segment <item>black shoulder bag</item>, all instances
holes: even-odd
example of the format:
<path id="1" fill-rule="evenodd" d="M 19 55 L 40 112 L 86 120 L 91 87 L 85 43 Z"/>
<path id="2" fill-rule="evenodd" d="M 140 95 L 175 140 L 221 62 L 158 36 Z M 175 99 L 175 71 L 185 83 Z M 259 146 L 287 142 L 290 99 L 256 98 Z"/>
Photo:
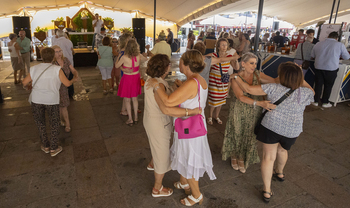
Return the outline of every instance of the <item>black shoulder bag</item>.
<path id="1" fill-rule="evenodd" d="M 221 76 L 221 82 L 224 83 L 228 83 L 230 80 L 230 75 L 228 73 L 224 73 L 222 72 L 222 68 L 221 63 L 219 63 Z M 217 53 L 217 57 L 219 58 L 219 53 Z"/>
<path id="2" fill-rule="evenodd" d="M 254 133 L 257 135 L 260 129 L 261 125 L 261 123 L 265 115 L 268 111 L 266 110 L 260 117 L 256 124 L 255 128 L 254 129 Z M 290 90 L 283 95 L 280 99 L 273 103 L 273 104 L 277 106 L 278 105 L 281 103 L 287 98 L 295 91 L 291 89 L 292 90 Z"/>
<path id="3" fill-rule="evenodd" d="M 306 60 L 304 60 L 303 51 L 303 45 L 304 43 L 301 44 L 301 48 L 302 62 L 303 60 L 302 65 L 302 69 L 307 70 L 309 67 L 310 66 L 310 62 Z"/>

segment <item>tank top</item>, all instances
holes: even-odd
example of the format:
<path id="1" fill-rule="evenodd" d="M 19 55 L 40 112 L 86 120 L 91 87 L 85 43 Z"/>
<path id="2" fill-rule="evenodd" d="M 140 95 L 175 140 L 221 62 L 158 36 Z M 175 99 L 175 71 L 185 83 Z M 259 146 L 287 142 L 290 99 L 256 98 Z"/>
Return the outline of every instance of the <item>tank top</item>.
<path id="1" fill-rule="evenodd" d="M 18 57 L 18 54 L 16 52 L 15 44 L 17 44 L 17 42 L 15 42 L 10 46 L 8 46 L 8 49 L 11 49 L 10 56 L 13 57 Z"/>

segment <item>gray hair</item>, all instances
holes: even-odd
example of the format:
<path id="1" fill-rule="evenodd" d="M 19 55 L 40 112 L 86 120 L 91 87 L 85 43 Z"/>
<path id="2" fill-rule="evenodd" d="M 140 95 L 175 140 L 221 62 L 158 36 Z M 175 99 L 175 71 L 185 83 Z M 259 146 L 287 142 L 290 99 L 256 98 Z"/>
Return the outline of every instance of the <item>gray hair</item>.
<path id="1" fill-rule="evenodd" d="M 166 40 L 166 36 L 162 35 L 159 35 L 158 38 L 161 42 L 162 41 Z"/>
<path id="2" fill-rule="evenodd" d="M 13 33 L 12 32 L 9 36 L 10 41 L 11 40 L 16 37 L 18 37 L 17 34 Z"/>
<path id="3" fill-rule="evenodd" d="M 242 70 L 242 66 L 241 63 L 244 62 L 245 62 L 245 63 L 249 61 L 249 59 L 254 58 L 257 60 L 258 58 L 255 54 L 251 52 L 248 52 L 244 54 L 243 55 L 241 59 L 240 66 L 240 70 Z"/>
<path id="4" fill-rule="evenodd" d="M 65 37 L 65 33 L 61 30 L 57 30 L 56 35 L 59 37 Z"/>

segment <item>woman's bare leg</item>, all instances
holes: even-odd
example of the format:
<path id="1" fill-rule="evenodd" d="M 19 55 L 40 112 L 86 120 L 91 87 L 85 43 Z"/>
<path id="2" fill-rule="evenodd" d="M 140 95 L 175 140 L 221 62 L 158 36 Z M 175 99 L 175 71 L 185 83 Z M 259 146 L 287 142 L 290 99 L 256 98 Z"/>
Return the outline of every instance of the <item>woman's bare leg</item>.
<path id="1" fill-rule="evenodd" d="M 274 144 L 267 144 L 263 143 L 263 158 L 261 162 L 261 172 L 264 185 L 264 191 L 272 193 L 271 192 L 271 180 L 273 172 L 273 168 L 276 157 L 278 146 L 279 145 L 278 143 Z M 269 194 L 265 194 L 264 193 L 265 197 L 269 198 L 270 196 Z"/>
<path id="2" fill-rule="evenodd" d="M 286 150 L 279 144 L 277 150 L 276 166 L 275 171 L 278 173 L 283 173 L 284 168 L 288 159 L 288 151 Z"/>
<path id="3" fill-rule="evenodd" d="M 69 128 L 70 128 L 70 124 L 68 111 L 67 107 L 60 107 L 60 112 L 62 112 L 62 116 L 65 123 L 65 126 Z"/>
<path id="4" fill-rule="evenodd" d="M 126 123 L 131 123 L 133 122 L 131 110 L 131 99 L 129 98 L 124 98 L 125 103 L 125 107 L 127 111 L 128 117 L 128 119 Z"/>
<path id="5" fill-rule="evenodd" d="M 138 112 L 137 114 L 138 106 L 138 101 L 137 97 L 133 97 L 132 100 L 133 102 L 134 116 L 135 121 L 138 121 Z"/>

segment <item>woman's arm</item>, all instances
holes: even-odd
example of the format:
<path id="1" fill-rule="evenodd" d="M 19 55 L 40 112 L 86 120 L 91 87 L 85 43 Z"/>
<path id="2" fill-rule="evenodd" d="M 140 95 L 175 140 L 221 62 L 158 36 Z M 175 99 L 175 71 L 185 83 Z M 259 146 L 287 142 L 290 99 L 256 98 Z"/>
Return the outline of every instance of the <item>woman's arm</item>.
<path id="1" fill-rule="evenodd" d="M 70 70 L 74 76 L 78 79 L 79 76 L 77 70 L 71 65 L 69 66 Z"/>
<path id="2" fill-rule="evenodd" d="M 62 83 L 67 87 L 71 86 L 76 80 L 77 78 L 74 76 L 72 80 L 68 80 L 63 71 L 63 70 L 60 69 L 59 74 L 59 78 Z"/>
<path id="3" fill-rule="evenodd" d="M 115 68 L 117 68 L 121 67 L 124 63 L 125 60 L 125 56 L 123 56 L 118 60 L 120 61 L 116 61 L 115 66 Z"/>
<path id="4" fill-rule="evenodd" d="M 237 98 L 239 100 L 244 103 L 251 105 L 254 105 L 254 102 L 256 106 L 260 106 L 267 110 L 275 109 L 276 107 L 275 105 L 271 104 L 271 101 L 257 101 L 245 96 L 241 88 L 240 90 L 241 85 L 240 87 L 238 83 L 239 82 L 234 81 L 231 84 L 231 86 L 235 95 Z M 260 86 L 251 86 L 246 83 L 245 83 L 239 78 L 235 79 L 238 80 L 238 79 L 245 85 L 247 85 L 250 87 L 258 87 L 262 90 Z M 246 87 L 248 86 L 244 86 Z"/>
<path id="5" fill-rule="evenodd" d="M 159 107 L 163 114 L 168 115 L 174 117 L 182 117 L 186 116 L 186 110 L 185 108 L 173 107 L 168 107 L 164 105 L 164 104 L 157 93 L 155 93 L 154 96 L 157 103 Z M 196 109 L 187 109 L 188 111 L 188 115 L 191 116 L 195 115 L 200 114 L 202 110 L 198 108 L 194 108 Z M 165 88 L 163 84 L 160 84 L 160 91 L 164 91 L 165 93 Z"/>
<path id="6" fill-rule="evenodd" d="M 145 56 L 144 54 L 140 54 L 140 63 L 142 63 L 148 61 L 147 55 Z"/>
<path id="7" fill-rule="evenodd" d="M 157 80 L 152 78 L 152 79 L 148 81 L 147 86 L 147 88 L 151 87 L 154 88 L 155 94 L 157 93 L 164 104 L 168 107 L 173 107 L 178 105 L 189 99 L 191 99 L 195 97 L 197 93 L 197 83 L 196 81 L 192 79 L 185 82 L 176 90 L 170 95 L 168 95 L 163 91 L 158 89 L 160 88 L 160 87 L 157 81 Z"/>
<path id="8" fill-rule="evenodd" d="M 246 83 L 236 74 L 233 74 L 229 77 L 231 78 L 235 78 L 233 79 L 234 81 L 232 83 L 232 89 L 233 87 L 239 88 L 237 90 L 241 89 L 241 91 L 243 91 L 253 95 L 266 95 L 266 93 L 262 90 L 261 85 L 256 85 L 252 86 Z M 238 77 L 236 78 L 233 77 Z"/>
<path id="9" fill-rule="evenodd" d="M 279 82 L 280 84 L 279 77 L 275 78 L 269 77 L 271 76 L 266 75 L 262 72 L 260 72 L 260 80 L 262 84 L 274 83 L 278 84 Z"/>
<path id="10" fill-rule="evenodd" d="M 236 50 L 239 52 L 243 51 L 244 47 L 246 43 L 247 42 L 242 42 Z"/>
<path id="11" fill-rule="evenodd" d="M 233 56 L 229 57 L 215 58 L 213 56 L 212 60 L 211 65 L 213 65 L 224 62 L 229 62 L 234 61 L 238 59 L 239 59 L 239 54 L 238 56 L 236 52 Z"/>
<path id="12" fill-rule="evenodd" d="M 28 85 L 32 80 L 30 75 L 28 72 L 28 75 L 23 79 L 22 83 L 24 87 Z"/>
<path id="13" fill-rule="evenodd" d="M 304 80 L 303 81 L 302 87 L 305 87 L 311 89 L 315 95 L 315 92 L 313 88 Z"/>

